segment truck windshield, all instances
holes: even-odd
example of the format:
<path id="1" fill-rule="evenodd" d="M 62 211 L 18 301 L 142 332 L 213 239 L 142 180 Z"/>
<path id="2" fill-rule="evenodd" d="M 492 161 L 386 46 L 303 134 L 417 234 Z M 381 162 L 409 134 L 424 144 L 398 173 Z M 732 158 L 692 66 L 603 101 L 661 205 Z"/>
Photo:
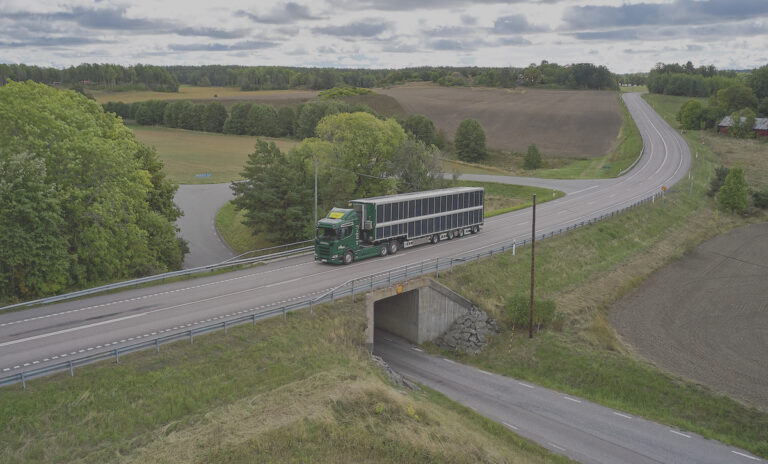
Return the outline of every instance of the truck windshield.
<path id="1" fill-rule="evenodd" d="M 318 227 L 316 233 L 317 238 L 321 240 L 330 241 L 336 240 L 339 230 L 337 229 L 333 229 L 325 227 Z"/>

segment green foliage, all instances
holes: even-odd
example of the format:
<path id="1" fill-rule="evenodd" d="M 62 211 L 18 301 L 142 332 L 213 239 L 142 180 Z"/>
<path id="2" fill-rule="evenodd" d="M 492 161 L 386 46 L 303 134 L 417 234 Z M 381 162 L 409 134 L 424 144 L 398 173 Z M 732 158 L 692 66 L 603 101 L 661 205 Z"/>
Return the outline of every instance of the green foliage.
<path id="1" fill-rule="evenodd" d="M 374 92 L 369 89 L 357 87 L 345 86 L 338 86 L 321 92 L 317 95 L 321 100 L 339 99 L 350 96 L 361 95 L 373 94 Z"/>
<path id="2" fill-rule="evenodd" d="M 768 98 L 768 64 L 751 71 L 747 81 L 749 86 L 757 97 L 760 99 Z"/>
<path id="3" fill-rule="evenodd" d="M 689 100 L 684 104 L 682 105 L 677 116 L 678 121 L 680 121 L 682 128 L 690 130 L 697 130 L 701 128 L 702 117 L 704 110 L 703 106 L 699 101 L 693 100 Z"/>
<path id="4" fill-rule="evenodd" d="M 238 210 L 244 210 L 245 214 L 244 224 L 252 228 L 255 234 L 264 233 L 267 239 L 274 243 L 288 243 L 306 239 L 310 225 L 309 220 L 313 207 L 310 174 L 305 171 L 303 160 L 297 157 L 286 158 L 275 144 L 259 140 L 254 151 L 249 157 L 244 170 L 241 174 L 245 181 L 233 183 L 231 187 L 236 196 L 233 202 Z"/>
<path id="5" fill-rule="evenodd" d="M 518 294 L 509 298 L 506 303 L 506 315 L 508 323 L 513 329 L 521 329 L 529 327 L 530 315 L 530 296 Z M 534 300 L 534 306 L 533 323 L 535 327 L 558 328 L 561 323 L 560 318 L 556 311 L 556 303 L 552 300 Z"/>
<path id="6" fill-rule="evenodd" d="M 205 106 L 202 117 L 201 127 L 203 131 L 210 132 L 219 133 L 223 132 L 223 128 L 228 115 L 226 108 L 222 103 L 216 102 L 211 102 Z"/>
<path id="7" fill-rule="evenodd" d="M 296 112 L 293 107 L 288 106 L 284 106 L 277 109 L 278 117 L 278 133 L 280 137 L 290 136 L 294 136 L 294 124 L 296 117 Z"/>
<path id="8" fill-rule="evenodd" d="M 535 144 L 531 144 L 528 148 L 525 156 L 524 157 L 524 169 L 531 170 L 540 168 L 542 165 L 542 158 L 540 153 Z"/>
<path id="9" fill-rule="evenodd" d="M 246 134 L 248 129 L 247 122 L 248 114 L 252 105 L 252 103 L 243 102 L 245 103 L 237 103 L 233 105 L 223 127 L 223 132 L 227 134 L 244 135 Z"/>
<path id="10" fill-rule="evenodd" d="M 731 112 L 747 108 L 754 110 L 756 110 L 758 106 L 758 99 L 753 92 L 751 88 L 741 85 L 735 85 L 718 91 L 713 102 L 724 107 L 727 112 Z"/>
<path id="11" fill-rule="evenodd" d="M 305 104 L 299 105 L 296 110 L 297 114 L 296 122 L 294 128 L 295 136 L 301 139 L 312 137 L 315 135 L 315 130 L 320 120 L 327 115 L 340 113 L 348 111 L 348 104 L 334 100 L 329 101 L 313 102 Z"/>
<path id="12" fill-rule="evenodd" d="M 731 115 L 732 123 L 728 130 L 728 135 L 737 138 L 754 138 L 755 136 L 754 128 L 755 122 L 755 112 L 748 108 L 735 112 Z"/>
<path id="13" fill-rule="evenodd" d="M 487 157 L 486 142 L 485 132 L 479 122 L 473 119 L 466 119 L 461 122 L 457 128 L 454 142 L 458 158 L 463 161 L 473 162 L 481 160 Z"/>
<path id="14" fill-rule="evenodd" d="M 429 145 L 434 143 L 435 135 L 435 128 L 434 124 L 430 119 L 423 115 L 409 115 L 402 124 L 401 124 L 406 133 L 425 144 Z"/>
<path id="15" fill-rule="evenodd" d="M 733 167 L 730 171 L 726 178 L 724 183 L 717 197 L 720 204 L 727 210 L 738 213 L 742 212 L 746 207 L 748 190 L 743 169 L 739 167 Z"/>
<path id="16" fill-rule="evenodd" d="M 714 173 L 714 177 L 710 181 L 710 186 L 708 192 L 707 191 L 708 196 L 713 197 L 718 193 L 725 182 L 725 180 L 728 175 L 731 169 L 722 165 L 715 168 Z"/>
<path id="17" fill-rule="evenodd" d="M 137 123 L 143 125 L 156 125 L 163 124 L 165 110 L 168 104 L 168 101 L 158 100 L 149 100 L 145 102 L 137 103 L 134 110 L 135 118 Z"/>
<path id="18" fill-rule="evenodd" d="M 768 209 L 768 191 L 753 191 L 752 194 L 753 202 L 756 207 L 764 209 Z"/>
<path id="19" fill-rule="evenodd" d="M 246 120 L 246 125 L 248 129 L 248 134 L 258 136 L 275 137 L 279 134 L 278 119 L 278 115 L 273 106 L 264 104 L 255 104 L 250 107 Z"/>
<path id="20" fill-rule="evenodd" d="M 440 152 L 432 145 L 426 145 L 422 142 L 413 138 L 408 138 L 399 145 L 393 154 L 391 174 L 397 179 L 397 188 L 398 192 L 418 191 L 435 189 L 448 187 L 450 182 L 443 177 L 440 160 Z"/>
<path id="21" fill-rule="evenodd" d="M 646 81 L 649 92 L 661 94 L 697 97 L 707 97 L 714 94 L 720 90 L 733 86 L 740 85 L 740 81 L 732 71 L 719 71 L 712 65 L 695 68 L 690 61 L 684 65 L 659 63 L 648 75 Z"/>
<path id="22" fill-rule="evenodd" d="M 80 287 L 100 282 L 175 269 L 181 265 L 182 253 L 173 222 L 181 214 L 172 202 L 176 187 L 165 180 L 160 161 L 154 151 L 136 142 L 130 130 L 111 114 L 105 114 L 97 104 L 73 92 L 60 91 L 41 84 L 11 82 L 0 90 L 0 144 L 1 164 L 7 173 L 14 173 L 15 180 L 5 180 L 4 208 L 2 232 L 6 243 L 16 243 L 6 261 L 0 263 L 0 281 L 7 285 L 8 295 L 25 297 L 50 293 L 69 286 Z M 33 233 L 25 229 L 33 225 L 38 231 Z M 25 253 L 22 260 L 13 253 Z"/>

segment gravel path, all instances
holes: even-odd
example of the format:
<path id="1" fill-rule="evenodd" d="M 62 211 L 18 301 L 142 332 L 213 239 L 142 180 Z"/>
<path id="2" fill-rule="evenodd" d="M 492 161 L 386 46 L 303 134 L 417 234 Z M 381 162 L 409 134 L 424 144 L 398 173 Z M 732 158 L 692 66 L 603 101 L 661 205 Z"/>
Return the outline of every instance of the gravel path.
<path id="1" fill-rule="evenodd" d="M 709 386 L 768 412 L 768 223 L 733 230 L 701 245 L 689 255 L 654 274 L 641 287 L 624 298 L 612 308 L 609 319 L 625 340 L 641 355 L 666 370 Z"/>

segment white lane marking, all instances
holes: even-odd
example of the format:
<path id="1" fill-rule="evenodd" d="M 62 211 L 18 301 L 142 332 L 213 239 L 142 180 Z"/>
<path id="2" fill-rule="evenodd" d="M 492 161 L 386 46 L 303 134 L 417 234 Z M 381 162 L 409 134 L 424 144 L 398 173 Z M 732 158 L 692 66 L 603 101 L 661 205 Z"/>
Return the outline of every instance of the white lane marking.
<path id="1" fill-rule="evenodd" d="M 737 451 L 731 450 L 732 453 L 736 454 L 749 459 L 757 461 L 760 461 L 760 459 L 756 457 L 745 454 Z"/>
<path id="2" fill-rule="evenodd" d="M 2 347 L 33 340 L 39 339 L 71 332 L 79 330 L 103 325 L 130 319 L 142 316 L 144 314 L 137 314 L 133 315 L 127 316 L 121 318 L 89 324 L 84 326 L 75 327 L 58 331 L 25 338 L 2 343 L 0 343 L 0 347 Z"/>
<path id="3" fill-rule="evenodd" d="M 572 398 L 565 396 L 563 398 L 570 401 L 577 403 L 581 403 L 581 401 L 577 399 Z"/>
<path id="4" fill-rule="evenodd" d="M 613 414 L 627 419 L 632 419 L 632 417 L 628 415 L 617 412 L 614 411 Z"/>
<path id="5" fill-rule="evenodd" d="M 509 428 L 513 430 L 518 430 L 518 427 L 517 427 L 506 422 L 502 422 L 502 424 Z"/>
<path id="6" fill-rule="evenodd" d="M 482 370 L 480 370 L 480 372 L 486 375 L 490 376 L 494 375 L 492 373 Z"/>
<path id="7" fill-rule="evenodd" d="M 419 348 L 415 347 L 412 347 L 412 350 L 420 352 L 423 352 L 423 350 Z"/>
<path id="8" fill-rule="evenodd" d="M 673 433 L 687 438 L 691 438 L 691 436 L 674 430 L 672 429 L 668 430 Z"/>
<path id="9" fill-rule="evenodd" d="M 263 288 L 271 288 L 277 286 L 283 285 L 285 284 L 294 282 L 303 279 L 301 278 L 297 278 L 293 279 L 275 283 L 264 286 Z"/>
<path id="10" fill-rule="evenodd" d="M 456 364 L 455 361 L 449 359 L 443 358 L 443 360 L 452 364 Z"/>
<path id="11" fill-rule="evenodd" d="M 573 192 L 569 195 L 574 195 L 580 193 L 593 189 L 599 187 L 599 185 L 595 185 L 575 192 Z"/>
<path id="12" fill-rule="evenodd" d="M 554 444 L 555 443 L 547 442 L 548 445 L 560 451 L 564 452 L 567 450 L 564 448 L 559 446 Z"/>
<path id="13" fill-rule="evenodd" d="M 517 382 L 521 385 L 525 387 L 533 389 L 534 387 L 534 386 L 527 384 L 526 384 L 522 382 Z"/>

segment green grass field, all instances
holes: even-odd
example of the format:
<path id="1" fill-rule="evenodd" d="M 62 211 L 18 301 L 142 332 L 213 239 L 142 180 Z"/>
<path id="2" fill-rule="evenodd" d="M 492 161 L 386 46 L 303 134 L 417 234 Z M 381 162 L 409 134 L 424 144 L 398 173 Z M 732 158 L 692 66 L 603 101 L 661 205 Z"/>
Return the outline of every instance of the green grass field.
<path id="1" fill-rule="evenodd" d="M 231 182 L 239 179 L 249 154 L 253 152 L 257 137 L 219 134 L 160 127 L 130 125 L 138 141 L 156 148 L 165 165 L 165 171 L 169 179 L 179 184 L 198 184 Z M 276 143 L 281 150 L 287 151 L 299 144 L 297 141 L 262 137 L 262 139 Z M 210 177 L 202 178 L 196 177 L 197 174 L 210 174 Z"/>

